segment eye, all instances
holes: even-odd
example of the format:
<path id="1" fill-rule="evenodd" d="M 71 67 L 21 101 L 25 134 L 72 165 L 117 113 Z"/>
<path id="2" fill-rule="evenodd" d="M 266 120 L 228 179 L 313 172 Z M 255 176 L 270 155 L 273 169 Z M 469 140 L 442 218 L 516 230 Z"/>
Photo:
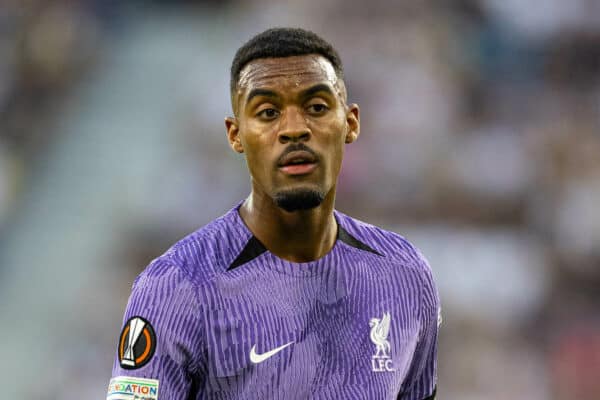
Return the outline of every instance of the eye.
<path id="1" fill-rule="evenodd" d="M 320 103 L 316 103 L 309 105 L 307 108 L 308 112 L 314 115 L 321 115 L 323 114 L 329 109 L 327 105 Z"/>
<path id="2" fill-rule="evenodd" d="M 267 108 L 260 111 L 256 114 L 259 118 L 267 120 L 271 120 L 276 118 L 279 114 L 279 111 L 273 108 Z"/>

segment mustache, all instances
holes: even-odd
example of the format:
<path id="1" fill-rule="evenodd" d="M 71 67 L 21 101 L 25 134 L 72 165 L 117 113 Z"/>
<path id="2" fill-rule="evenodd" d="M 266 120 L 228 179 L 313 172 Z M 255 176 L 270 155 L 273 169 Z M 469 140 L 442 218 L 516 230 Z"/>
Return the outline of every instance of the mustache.
<path id="1" fill-rule="evenodd" d="M 309 153 L 318 161 L 320 160 L 320 156 L 313 150 L 309 147 L 302 143 L 293 143 L 288 146 L 277 159 L 277 164 L 281 164 L 283 159 L 290 153 L 296 151 L 305 151 Z"/>

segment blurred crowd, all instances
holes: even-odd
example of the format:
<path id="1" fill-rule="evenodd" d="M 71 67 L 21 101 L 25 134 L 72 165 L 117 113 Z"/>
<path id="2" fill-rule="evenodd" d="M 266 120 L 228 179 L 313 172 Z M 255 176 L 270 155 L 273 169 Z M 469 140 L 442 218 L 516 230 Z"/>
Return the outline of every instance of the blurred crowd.
<path id="1" fill-rule="evenodd" d="M 60 121 L 60 107 L 72 88 L 85 79 L 85 74 L 98 60 L 100 54 L 97 18 L 92 9 L 77 1 L 30 1 L 8 0 L 0 3 L 0 113 L 0 235 L 7 227 L 10 213 L 18 209 L 18 199 L 23 190 L 27 190 L 28 175 L 35 166 L 35 161 L 52 142 L 56 133 L 50 127 Z"/>
<path id="2" fill-rule="evenodd" d="M 442 296 L 444 318 L 439 353 L 439 390 L 441 399 L 539 399 L 570 400 L 600 398 L 600 174 L 600 2 L 587 0 L 526 2 L 495 0 L 464 0 L 439 2 L 327 0 L 317 2 L 237 1 L 138 1 L 12 0 L 0 4 L 0 292 L 17 293 L 21 275 L 37 271 L 19 255 L 14 232 L 32 232 L 31 239 L 61 234 L 59 213 L 85 221 L 84 214 L 94 212 L 102 221 L 101 230 L 81 222 L 80 232 L 96 230 L 92 243 L 103 242 L 87 259 L 91 268 L 74 277 L 75 296 L 66 300 L 73 315 L 63 323 L 80 333 L 65 340 L 49 339 L 46 364 L 55 365 L 17 397 L 35 399 L 82 398 L 64 387 L 74 379 L 100 391 L 109 379 L 115 340 L 132 280 L 151 259 L 161 254 L 171 243 L 228 210 L 250 190 L 243 161 L 228 150 L 222 118 L 229 114 L 228 67 L 235 51 L 251 35 L 271 26 L 292 25 L 312 29 L 333 43 L 342 56 L 350 100 L 361 106 L 361 138 L 347 149 L 336 208 L 361 219 L 399 232 L 420 247 L 431 263 Z M 66 198 L 80 198 L 77 208 L 31 211 L 63 185 Z M 72 176 L 88 170 L 92 164 L 118 185 L 101 190 Z M 56 275 L 68 274 L 70 246 L 52 266 Z M 21 305 L 9 295 L 5 316 Z M 78 148 L 90 151 L 76 160 L 69 159 Z M 52 290 L 39 304 L 53 303 Z M 47 328 L 57 336 L 68 328 Z M 93 120 L 94 135 L 84 133 Z M 102 179 L 99 171 L 88 180 Z"/>

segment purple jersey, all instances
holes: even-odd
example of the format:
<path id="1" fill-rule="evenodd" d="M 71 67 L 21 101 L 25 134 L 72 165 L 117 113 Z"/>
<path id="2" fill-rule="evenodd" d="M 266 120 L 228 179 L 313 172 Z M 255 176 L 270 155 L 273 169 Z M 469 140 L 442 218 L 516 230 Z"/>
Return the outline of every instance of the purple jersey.
<path id="1" fill-rule="evenodd" d="M 439 300 L 428 264 L 417 250 L 403 238 L 335 211 L 339 231 L 334 247 L 323 257 L 313 262 L 297 263 L 284 260 L 271 253 L 253 236 L 240 217 L 238 205 L 226 214 L 178 242 L 163 255 L 153 261 L 136 280 L 126 310 L 107 399 L 158 399 L 162 400 L 211 399 L 386 399 L 421 400 L 434 398 L 435 390 Z"/>

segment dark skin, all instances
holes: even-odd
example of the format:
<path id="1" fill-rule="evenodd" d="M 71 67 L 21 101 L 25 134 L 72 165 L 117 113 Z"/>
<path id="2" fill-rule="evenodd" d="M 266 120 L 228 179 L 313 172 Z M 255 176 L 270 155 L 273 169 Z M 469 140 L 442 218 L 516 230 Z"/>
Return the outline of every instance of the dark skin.
<path id="1" fill-rule="evenodd" d="M 337 77 L 330 62 L 321 55 L 312 55 L 258 59 L 247 64 L 241 72 L 237 90 L 231 95 L 235 116 L 226 118 L 225 122 L 229 143 L 234 151 L 245 154 L 251 178 L 251 193 L 239 209 L 241 217 L 252 233 L 276 256 L 293 262 L 308 262 L 322 257 L 331 250 L 336 240 L 337 226 L 333 213 L 337 180 L 341 167 L 345 145 L 354 142 L 359 134 L 359 108 L 356 104 L 346 105 L 346 93 L 343 81 Z M 308 172 L 289 174 L 278 163 L 289 146 L 302 143 L 312 150 L 317 158 L 313 169 Z M 274 200 L 278 193 L 303 190 L 317 191 L 324 195 L 324 200 L 315 208 L 289 212 L 279 207 Z"/>

